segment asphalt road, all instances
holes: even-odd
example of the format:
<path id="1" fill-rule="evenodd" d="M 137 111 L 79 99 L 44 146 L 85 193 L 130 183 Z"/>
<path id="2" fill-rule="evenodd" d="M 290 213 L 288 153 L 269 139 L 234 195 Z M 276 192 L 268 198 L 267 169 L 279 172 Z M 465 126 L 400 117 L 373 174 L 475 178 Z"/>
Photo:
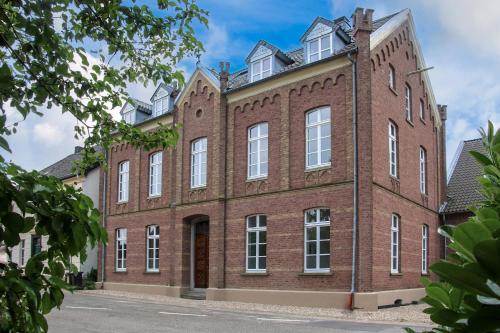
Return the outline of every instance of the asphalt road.
<path id="1" fill-rule="evenodd" d="M 315 319 L 279 314 L 264 314 L 211 310 L 195 307 L 183 307 L 175 305 L 161 304 L 133 299 L 77 294 L 73 295 L 67 294 L 60 310 L 54 310 L 48 316 L 49 332 L 58 333 L 77 333 L 118 332 L 122 333 L 189 332 L 215 332 L 220 333 L 231 332 L 306 332 L 310 333 L 323 332 L 335 333 L 354 332 L 374 332 L 387 333 L 404 332 L 403 326 L 387 324 Z"/>

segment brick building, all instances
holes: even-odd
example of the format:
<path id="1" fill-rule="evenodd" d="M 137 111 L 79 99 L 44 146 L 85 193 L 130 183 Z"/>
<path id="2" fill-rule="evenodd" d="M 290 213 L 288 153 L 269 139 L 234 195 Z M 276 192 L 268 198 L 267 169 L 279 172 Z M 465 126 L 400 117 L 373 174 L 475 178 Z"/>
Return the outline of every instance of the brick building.
<path id="1" fill-rule="evenodd" d="M 445 128 L 446 108 L 436 104 L 421 52 L 410 10 L 405 10 L 374 21 L 371 10 L 356 9 L 350 21 L 344 17 L 330 20 L 318 17 L 300 38 L 301 48 L 287 52 L 260 40 L 246 59 L 247 68 L 230 73 L 229 64 L 222 63 L 218 72 L 199 66 L 179 93 L 162 84 L 153 94 L 150 103 L 139 102 L 122 108 L 123 119 L 145 130 L 153 130 L 157 124 L 182 124 L 176 149 L 148 151 L 133 148 L 125 143 L 114 146 L 109 152 L 104 213 L 110 242 L 100 257 L 104 288 L 181 296 L 197 291 L 208 299 L 318 306 L 373 308 L 383 305 L 418 300 L 423 293 L 418 279 L 428 274 L 427 265 L 441 256 L 437 231 L 440 221 L 438 210 L 445 197 Z"/>

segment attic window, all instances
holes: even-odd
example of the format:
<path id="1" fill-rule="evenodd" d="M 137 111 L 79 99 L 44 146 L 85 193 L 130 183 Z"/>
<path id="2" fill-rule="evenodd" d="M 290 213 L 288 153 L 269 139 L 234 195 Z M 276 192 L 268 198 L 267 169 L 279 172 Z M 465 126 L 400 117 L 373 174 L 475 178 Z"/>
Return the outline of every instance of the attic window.
<path id="1" fill-rule="evenodd" d="M 332 51 L 332 34 L 330 33 L 317 38 L 312 40 L 308 42 L 308 62 L 312 62 L 323 59 L 331 55 Z"/>
<path id="2" fill-rule="evenodd" d="M 123 119 L 126 123 L 131 124 L 133 123 L 133 111 L 128 111 L 130 112 L 123 113 Z"/>
<path id="3" fill-rule="evenodd" d="M 155 117 L 165 113 L 168 111 L 168 95 L 166 96 L 161 97 L 154 101 L 154 115 Z"/>
<path id="4" fill-rule="evenodd" d="M 270 76 L 271 74 L 271 67 L 272 69 L 271 62 L 272 64 L 271 56 L 270 56 L 263 58 L 252 63 L 252 80 L 250 81 L 254 82 L 259 80 Z"/>

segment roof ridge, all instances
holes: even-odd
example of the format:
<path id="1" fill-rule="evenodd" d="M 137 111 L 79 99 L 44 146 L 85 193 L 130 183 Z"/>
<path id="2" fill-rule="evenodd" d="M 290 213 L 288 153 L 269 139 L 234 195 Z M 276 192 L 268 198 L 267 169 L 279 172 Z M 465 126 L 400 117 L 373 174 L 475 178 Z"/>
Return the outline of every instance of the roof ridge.
<path id="1" fill-rule="evenodd" d="M 465 140 L 462 142 L 467 142 L 478 141 L 482 141 L 482 138 L 474 138 L 476 139 L 471 139 Z"/>
<path id="2" fill-rule="evenodd" d="M 403 9 L 399 11 L 385 16 L 377 19 L 372 22 L 374 23 L 379 22 L 384 20 L 389 19 L 398 14 L 408 9 L 409 8 L 404 8 L 406 9 Z"/>

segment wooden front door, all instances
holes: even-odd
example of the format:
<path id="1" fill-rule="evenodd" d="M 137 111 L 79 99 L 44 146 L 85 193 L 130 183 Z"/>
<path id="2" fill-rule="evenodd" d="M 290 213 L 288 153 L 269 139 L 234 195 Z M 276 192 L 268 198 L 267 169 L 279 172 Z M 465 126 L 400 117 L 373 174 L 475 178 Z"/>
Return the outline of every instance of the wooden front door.
<path id="1" fill-rule="evenodd" d="M 194 239 L 195 259 L 194 286 L 196 288 L 208 288 L 209 274 L 209 226 L 208 221 L 204 221 L 195 224 L 195 235 Z"/>

